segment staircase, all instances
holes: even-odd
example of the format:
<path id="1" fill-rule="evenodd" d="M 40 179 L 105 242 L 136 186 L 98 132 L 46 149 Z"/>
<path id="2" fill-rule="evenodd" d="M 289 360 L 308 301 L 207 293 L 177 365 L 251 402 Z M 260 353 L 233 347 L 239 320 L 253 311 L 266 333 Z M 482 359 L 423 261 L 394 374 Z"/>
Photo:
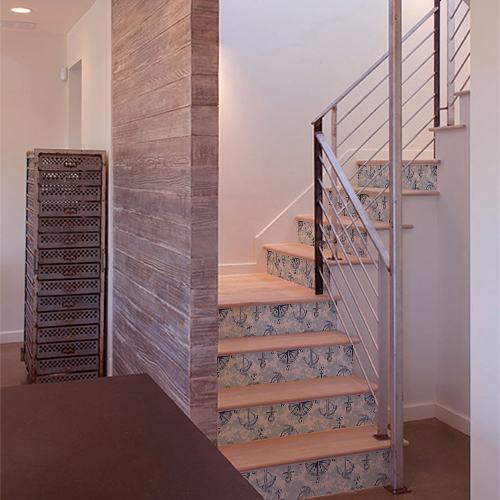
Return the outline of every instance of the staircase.
<path id="1" fill-rule="evenodd" d="M 297 241 L 264 246 L 267 253 L 267 274 L 219 277 L 218 414 L 218 448 L 266 500 L 311 498 L 371 487 L 389 486 L 393 493 L 406 492 L 402 480 L 402 425 L 401 310 L 401 288 L 394 276 L 402 265 L 397 254 L 403 231 L 412 231 L 412 223 L 402 224 L 401 201 L 406 197 L 437 197 L 439 161 L 432 156 L 433 133 L 440 123 L 441 103 L 435 71 L 427 81 L 433 89 L 431 98 L 410 111 L 410 118 L 402 121 L 403 146 L 399 152 L 384 158 L 393 145 L 394 135 L 389 128 L 385 133 L 367 135 L 361 126 L 377 113 L 367 113 L 352 121 L 358 100 L 347 102 L 347 114 L 340 115 L 340 107 L 392 56 L 387 53 L 313 122 L 315 146 L 315 214 L 297 215 Z M 409 47 L 405 61 L 430 39 L 439 39 L 440 2 L 436 0 L 436 6 L 403 38 L 404 42 L 428 24 L 433 23 L 432 35 L 422 34 L 423 41 Z M 447 13 L 453 18 L 463 11 L 466 18 L 470 10 L 462 0 Z M 323 117 L 332 112 L 330 142 L 323 133 Z M 405 126 L 418 117 L 423 119 L 424 126 L 412 124 L 409 141 L 405 139 Z M 425 88 L 425 84 L 402 103 L 403 107 Z M 429 61 L 436 63 L 440 53 L 434 47 Z M 369 159 L 359 160 L 355 156 L 370 151 Z M 448 98 L 448 117 L 456 101 Z M 348 126 L 348 132 L 341 133 L 340 123 Z M 392 93 L 381 104 L 395 100 Z M 409 146 L 418 142 L 417 154 Z M 378 131 L 390 122 L 388 117 Z"/>

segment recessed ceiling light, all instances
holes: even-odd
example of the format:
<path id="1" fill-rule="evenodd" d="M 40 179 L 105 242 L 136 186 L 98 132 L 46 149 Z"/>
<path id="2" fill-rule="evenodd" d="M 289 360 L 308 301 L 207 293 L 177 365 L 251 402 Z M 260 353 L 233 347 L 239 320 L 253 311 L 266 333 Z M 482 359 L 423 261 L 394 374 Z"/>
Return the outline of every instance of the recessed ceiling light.
<path id="1" fill-rule="evenodd" d="M 31 11 L 31 9 L 29 8 L 19 7 L 15 7 L 11 9 L 12 12 L 17 13 L 30 13 Z"/>

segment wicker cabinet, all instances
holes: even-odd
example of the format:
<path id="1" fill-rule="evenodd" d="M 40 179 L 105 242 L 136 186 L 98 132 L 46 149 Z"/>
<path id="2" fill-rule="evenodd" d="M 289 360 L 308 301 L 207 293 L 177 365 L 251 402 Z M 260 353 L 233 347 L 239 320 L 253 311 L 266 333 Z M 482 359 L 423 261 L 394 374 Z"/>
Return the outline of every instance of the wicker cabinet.
<path id="1" fill-rule="evenodd" d="M 95 378 L 104 374 L 105 307 L 106 279 L 106 206 L 107 184 L 106 155 L 104 151 L 36 150 L 27 154 L 26 265 L 24 358 L 32 382 L 39 383 Z"/>

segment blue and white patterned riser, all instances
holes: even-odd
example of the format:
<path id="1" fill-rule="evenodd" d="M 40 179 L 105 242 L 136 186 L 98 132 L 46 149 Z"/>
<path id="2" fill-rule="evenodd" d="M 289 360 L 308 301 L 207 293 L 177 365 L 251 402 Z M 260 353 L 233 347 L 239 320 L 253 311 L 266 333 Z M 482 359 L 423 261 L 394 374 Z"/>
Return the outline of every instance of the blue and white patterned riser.
<path id="1" fill-rule="evenodd" d="M 375 421 L 375 406 L 373 396 L 369 394 L 362 394 L 324 399 L 273 405 L 219 412 L 218 417 L 218 446 L 223 445 L 268 439 L 366 425 L 372 425 Z"/>
<path id="2" fill-rule="evenodd" d="M 317 461 L 258 470 L 241 473 L 266 500 L 279 500 L 288 499 L 299 500 L 377 486 L 386 486 L 389 482 L 390 451 L 379 451 Z"/>
<path id="3" fill-rule="evenodd" d="M 225 388 L 264 384 L 338 376 L 352 375 L 353 349 L 352 345 L 339 346 L 309 348 L 284 351 L 253 353 L 218 357 L 218 389 Z"/>
<path id="4" fill-rule="evenodd" d="M 381 196 L 376 199 L 378 195 L 370 195 L 362 193 L 357 195 L 371 220 L 385 222 L 390 222 L 390 213 L 389 196 Z M 341 210 L 340 215 L 347 216 L 347 212 L 339 199 L 338 201 L 338 205 Z M 353 217 L 357 217 L 357 212 L 348 201 L 347 205 Z"/>
<path id="5" fill-rule="evenodd" d="M 354 245 L 360 257 L 367 257 L 367 253 L 365 248 L 365 244 L 362 241 L 356 229 L 350 228 L 352 229 L 347 230 L 348 236 L 343 232 L 340 233 L 340 239 L 342 245 L 338 245 L 341 252 L 344 248 L 346 254 L 357 255 L 352 248 L 351 242 L 354 242 Z M 314 225 L 312 222 L 298 220 L 298 243 L 304 244 L 310 246 L 314 246 Z M 331 226 L 327 225 L 325 227 L 325 231 L 330 242 L 332 238 Z M 366 242 L 367 236 L 367 232 L 360 231 L 362 237 Z M 328 244 L 324 241 L 323 248 L 329 248 Z"/>
<path id="6" fill-rule="evenodd" d="M 271 335 L 319 331 L 329 331 L 337 329 L 337 310 L 334 302 L 312 302 L 310 303 L 288 304 L 264 306 L 225 308 L 218 311 L 218 330 L 219 338 L 229 338 L 264 335 Z"/>
<path id="7" fill-rule="evenodd" d="M 290 282 L 313 289 L 315 282 L 314 263 L 307 260 L 268 250 L 267 253 L 267 273 Z M 329 271 L 325 266 L 324 271 L 325 278 L 329 280 Z"/>
<path id="8" fill-rule="evenodd" d="M 437 165 L 410 165 L 403 173 L 403 189 L 422 190 L 437 190 Z M 364 166 L 358 173 L 358 186 L 366 186 L 371 179 L 375 177 L 375 181 L 371 182 L 370 187 L 378 187 L 383 188 L 388 187 L 389 181 L 389 169 L 385 168 L 383 171 L 384 165 L 383 163 L 379 165 L 372 164 Z"/>

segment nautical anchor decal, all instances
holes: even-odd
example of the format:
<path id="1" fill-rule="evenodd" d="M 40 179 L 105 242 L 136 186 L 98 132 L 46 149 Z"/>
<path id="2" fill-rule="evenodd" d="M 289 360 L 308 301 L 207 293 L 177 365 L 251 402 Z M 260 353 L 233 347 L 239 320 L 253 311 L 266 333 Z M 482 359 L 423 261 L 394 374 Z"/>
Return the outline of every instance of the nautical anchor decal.
<path id="1" fill-rule="evenodd" d="M 288 350 L 286 351 L 278 351 L 277 356 L 279 361 L 282 363 L 287 365 L 287 369 L 288 371 L 290 365 L 294 363 L 297 359 L 300 353 L 300 350 Z"/>
<path id="2" fill-rule="evenodd" d="M 259 359 L 258 357 L 258 361 L 260 361 L 260 368 L 265 368 L 266 366 L 266 360 L 265 353 L 262 353 L 262 355 Z"/>
<path id="3" fill-rule="evenodd" d="M 271 487 L 273 486 L 277 478 L 278 477 L 271 474 L 268 470 L 264 470 L 264 478 L 262 483 L 261 485 L 257 479 L 256 482 L 257 485 L 261 490 L 265 492 L 269 492 Z"/>
<path id="4" fill-rule="evenodd" d="M 366 471 L 370 469 L 370 465 L 371 457 L 370 459 L 369 454 L 366 454 L 365 458 L 361 461 L 364 463 L 363 468 Z"/>
<path id="5" fill-rule="evenodd" d="M 333 351 L 332 347 L 329 347 L 326 358 L 327 360 L 327 362 L 331 362 L 333 357 L 334 349 Z"/>
<path id="6" fill-rule="evenodd" d="M 246 420 L 242 420 L 241 417 L 238 417 L 241 427 L 242 425 L 245 429 L 249 429 L 253 427 L 258 420 L 258 415 L 257 415 L 249 409 L 247 409 L 247 411 Z"/>
<path id="7" fill-rule="evenodd" d="M 270 306 L 270 311 L 272 314 L 272 316 L 278 319 L 278 325 L 280 321 L 280 320 L 284 318 L 287 313 L 290 306 L 291 305 L 277 305 L 275 306 Z"/>
<path id="8" fill-rule="evenodd" d="M 317 302 L 314 308 L 313 307 L 314 315 L 317 318 L 319 315 L 320 307 L 318 303 Z"/>
<path id="9" fill-rule="evenodd" d="M 336 468 L 338 473 L 343 479 L 347 479 L 353 471 L 355 467 L 355 466 L 351 461 L 346 458 L 344 458 L 344 465 L 339 467 L 337 464 Z"/>
<path id="10" fill-rule="evenodd" d="M 247 359 L 245 354 L 240 355 L 242 358 L 241 367 L 238 367 L 237 363 L 234 365 L 236 369 L 240 374 L 244 374 L 248 372 L 253 364 L 254 363 Z"/>
<path id="11" fill-rule="evenodd" d="M 256 321 L 258 321 L 260 317 L 260 313 L 257 306 L 256 308 L 255 306 L 255 310 L 253 314 Z"/>
<path id="12" fill-rule="evenodd" d="M 346 405 L 346 412 L 348 413 L 352 411 L 353 403 L 351 396 L 348 396 L 347 400 L 344 404 Z"/>
<path id="13" fill-rule="evenodd" d="M 306 364 L 311 368 L 316 365 L 319 361 L 319 355 L 313 350 L 315 349 L 309 349 L 310 353 L 309 354 L 309 358 L 303 357 L 305 358 L 303 358 Z"/>
<path id="14" fill-rule="evenodd" d="M 331 460 L 322 460 L 316 462 L 306 463 L 305 466 L 308 473 L 312 476 L 316 476 L 316 482 L 319 482 L 320 477 L 326 473 L 330 467 L 331 463 Z"/>
<path id="15" fill-rule="evenodd" d="M 313 401 L 304 401 L 302 402 L 288 404 L 290 405 L 288 407 L 290 412 L 294 415 L 299 417 L 299 422 L 302 423 L 303 421 L 303 417 L 308 414 L 311 410 L 313 406 Z"/>
<path id="16" fill-rule="evenodd" d="M 292 481 L 292 477 L 295 471 L 294 472 L 291 466 L 288 466 L 287 471 L 283 472 L 284 476 L 285 474 L 285 479 L 286 483 L 290 483 Z"/>
<path id="17" fill-rule="evenodd" d="M 337 410 L 338 406 L 331 402 L 328 398 L 325 402 L 325 407 L 323 411 L 320 406 L 319 410 L 320 414 L 325 418 L 331 420 L 333 419 L 333 417 Z"/>
<path id="18" fill-rule="evenodd" d="M 308 313 L 307 309 L 305 309 L 300 303 L 298 313 L 294 313 L 294 316 L 297 321 L 302 322 L 306 317 Z"/>
<path id="19" fill-rule="evenodd" d="M 246 321 L 247 319 L 247 314 L 241 309 L 243 308 L 239 308 L 239 317 L 235 316 L 232 317 L 232 318 L 236 324 L 240 327 L 242 327 Z"/>
<path id="20" fill-rule="evenodd" d="M 275 418 L 275 413 L 277 413 L 277 412 L 274 408 L 274 406 L 271 406 L 270 409 L 271 410 L 265 413 L 268 414 L 269 414 L 268 421 L 272 423 L 273 421 L 274 423 L 276 416 Z"/>

